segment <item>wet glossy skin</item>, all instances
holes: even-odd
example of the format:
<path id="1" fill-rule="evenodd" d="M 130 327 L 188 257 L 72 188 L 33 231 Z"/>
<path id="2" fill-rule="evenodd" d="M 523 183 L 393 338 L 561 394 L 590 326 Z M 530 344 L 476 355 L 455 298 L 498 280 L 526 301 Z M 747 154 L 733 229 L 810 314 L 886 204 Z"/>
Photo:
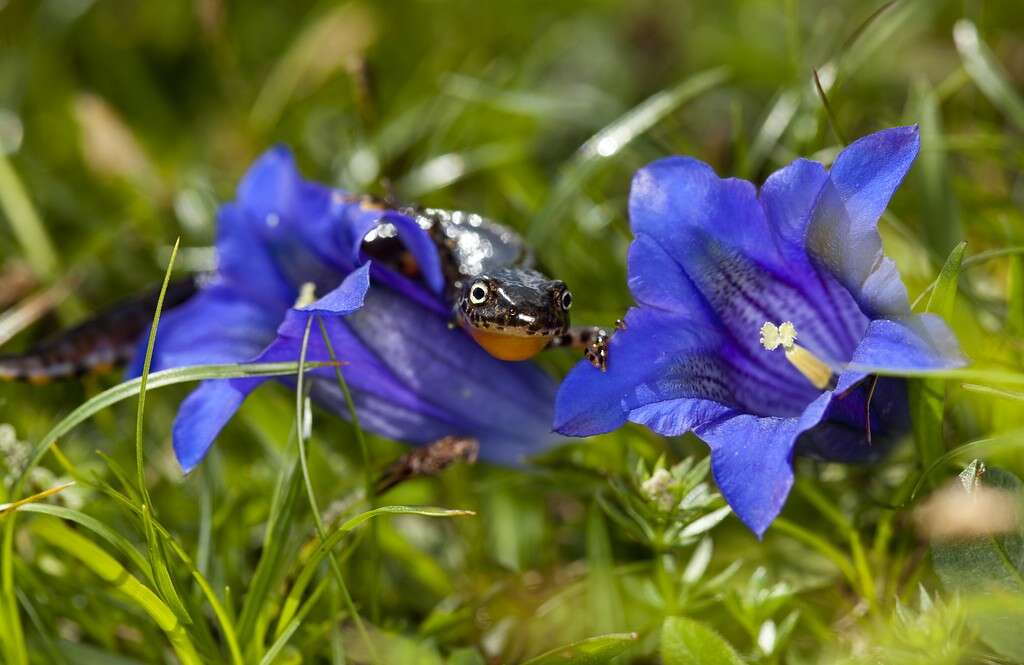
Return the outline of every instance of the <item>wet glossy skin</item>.
<path id="1" fill-rule="evenodd" d="M 553 338 L 564 335 L 569 327 L 569 311 L 573 298 L 563 281 L 550 279 L 537 271 L 515 267 L 494 270 L 465 280 L 454 306 L 457 320 L 481 346 L 493 355 L 504 360 L 523 360 L 531 357 L 548 346 Z"/>
<path id="2" fill-rule="evenodd" d="M 535 269 L 533 257 L 522 238 L 505 226 L 474 213 L 424 208 L 405 208 L 400 211 L 417 220 L 420 226 L 429 232 L 437 245 L 447 286 L 446 297 L 453 308 L 454 319 L 489 353 L 502 360 L 525 360 L 551 345 L 553 341 L 568 332 L 572 297 L 563 281 L 551 279 Z M 393 230 L 384 225 L 373 232 L 363 246 L 370 255 L 401 267 L 403 260 L 392 256 L 402 248 Z"/>
<path id="3" fill-rule="evenodd" d="M 572 298 L 563 282 L 551 279 L 534 269 L 534 259 L 522 238 L 504 226 L 477 214 L 460 211 L 405 207 L 397 210 L 414 218 L 430 234 L 439 251 L 446 284 L 445 297 L 453 308 L 453 317 L 486 351 L 503 360 L 524 360 L 551 346 L 570 346 L 578 340 L 588 341 L 570 333 L 568 312 Z M 37 383 L 76 376 L 122 364 L 135 355 L 138 337 L 148 328 L 155 305 L 157 291 L 129 299 L 101 313 L 86 322 L 20 354 L 0 355 L 0 379 L 25 380 Z M 369 233 L 362 246 L 369 258 L 381 261 L 410 276 L 418 275 L 418 267 L 390 224 L 383 224 Z M 164 304 L 165 310 L 186 301 L 196 290 L 195 280 L 191 278 L 171 286 Z M 371 197 L 359 197 L 360 204 L 380 210 L 394 207 Z"/>

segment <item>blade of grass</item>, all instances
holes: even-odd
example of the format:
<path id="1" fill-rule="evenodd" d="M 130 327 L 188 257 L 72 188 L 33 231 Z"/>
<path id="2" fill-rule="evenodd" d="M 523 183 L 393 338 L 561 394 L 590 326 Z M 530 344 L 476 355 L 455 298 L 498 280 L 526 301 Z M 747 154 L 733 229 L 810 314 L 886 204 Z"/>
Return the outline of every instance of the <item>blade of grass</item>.
<path id="1" fill-rule="evenodd" d="M 174 540 L 170 532 L 155 518 L 152 522 L 157 534 L 190 571 L 217 618 L 234 665 L 243 665 L 242 655 L 238 645 L 232 614 L 222 605 L 202 571 L 189 557 L 183 547 Z M 122 537 L 94 518 L 75 510 L 43 504 L 22 507 L 21 512 L 40 512 L 75 522 L 93 531 L 119 549 L 143 571 L 149 580 L 155 582 L 148 560 L 139 553 L 137 549 Z M 59 447 L 53 446 L 53 452 L 64 471 L 78 482 L 105 494 L 137 517 L 142 517 L 142 501 L 130 493 L 136 488 L 130 483 L 124 482 L 126 493 L 121 493 L 103 480 L 90 481 L 61 453 Z M 226 589 L 226 598 L 231 601 Z"/>
<path id="2" fill-rule="evenodd" d="M 527 231 L 527 238 L 534 247 L 541 247 L 558 229 L 560 216 L 564 213 L 572 197 L 610 158 L 619 153 L 635 139 L 648 131 L 670 114 L 686 103 L 725 82 L 730 77 L 727 69 L 720 67 L 697 73 L 671 88 L 656 93 L 595 134 L 582 145 L 575 155 L 562 170 L 552 190 L 552 194 L 545 206 L 531 222 Z"/>
<path id="3" fill-rule="evenodd" d="M 476 515 L 473 511 L 430 507 L 402 506 L 383 506 L 356 515 L 337 527 L 326 536 L 306 561 L 297 576 L 288 597 L 285 601 L 279 618 L 283 625 L 287 624 L 298 608 L 302 592 L 308 585 L 324 557 L 336 547 L 347 534 L 367 521 L 381 515 L 390 514 L 407 514 L 431 517 L 447 517 Z"/>
<path id="4" fill-rule="evenodd" d="M 910 381 L 909 392 L 914 440 L 922 468 L 927 467 L 944 452 L 943 429 L 946 395 L 946 382 L 940 379 L 926 379 Z M 963 267 L 963 259 L 967 243 L 961 242 L 952 250 L 942 268 L 925 307 L 925 311 L 937 314 L 947 320 L 951 319 L 955 302 L 959 280 Z"/>
<path id="5" fill-rule="evenodd" d="M 859 574 L 849 559 L 837 548 L 825 539 L 784 518 L 777 518 L 772 524 L 772 530 L 784 533 L 809 546 L 833 562 L 843 575 L 855 589 L 859 583 Z"/>
<path id="6" fill-rule="evenodd" d="M 874 375 L 913 378 L 928 378 L 974 382 L 1002 383 L 1012 385 L 1024 385 L 1024 372 L 1020 372 L 997 368 L 982 368 L 974 367 L 928 370 L 922 369 L 896 369 L 863 364 L 851 363 L 845 369 Z"/>
<path id="7" fill-rule="evenodd" d="M 239 645 L 236 631 L 231 615 L 214 592 L 209 582 L 181 545 L 174 540 L 169 531 L 157 520 L 153 518 L 152 523 L 156 533 L 189 570 L 211 607 L 219 623 L 230 653 L 232 661 L 235 665 L 243 665 L 244 661 Z M 105 488 L 104 492 L 116 501 L 141 518 L 142 506 L 136 504 L 127 496 L 117 492 L 111 488 Z"/>
<path id="8" fill-rule="evenodd" d="M 156 588 L 162 598 L 185 624 L 191 624 L 192 620 L 176 587 L 166 559 L 166 553 L 154 530 L 152 516 L 153 509 L 145 479 L 144 450 L 144 418 L 146 393 L 155 342 L 165 296 L 171 277 L 180 242 L 180 237 L 174 243 L 158 297 L 149 332 L 143 366 L 140 377 L 135 437 L 136 478 L 142 509 L 141 514 L 150 565 L 156 582 Z"/>
<path id="9" fill-rule="evenodd" d="M 305 435 L 306 409 L 304 389 L 305 372 L 301 368 L 306 359 L 309 339 L 314 317 L 309 317 L 306 322 L 299 359 L 300 370 L 297 375 L 296 392 L 296 433 L 299 452 L 299 459 L 308 500 L 319 539 L 323 542 L 327 536 L 313 486 L 308 464 L 308 453 L 305 443 Z M 371 662 L 376 664 L 380 662 L 375 647 L 357 610 L 349 592 L 340 567 L 334 555 L 332 551 L 328 555 L 328 563 L 346 606 L 367 649 Z"/>
<path id="10" fill-rule="evenodd" d="M 800 87 L 780 92 L 771 106 L 753 140 L 742 169 L 744 174 L 751 177 L 756 175 L 775 148 L 800 109 L 801 99 Z"/>
<path id="11" fill-rule="evenodd" d="M 54 309 L 69 296 L 78 281 L 75 277 L 71 277 L 60 280 L 52 286 L 32 295 L 11 308 L 0 314 L 0 347 L 20 332 Z"/>
<path id="12" fill-rule="evenodd" d="M 75 484 L 76 482 L 72 481 L 49 488 L 29 497 L 10 503 L 0 504 L 0 517 L 29 504 L 38 502 L 48 497 L 56 494 Z"/>
<path id="13" fill-rule="evenodd" d="M 52 516 L 67 521 L 75 523 L 91 531 L 114 547 L 123 555 L 131 561 L 133 565 L 145 574 L 147 578 L 151 577 L 148 561 L 140 553 L 127 539 L 100 521 L 80 511 L 56 505 L 46 504 L 34 504 L 18 507 L 19 512 L 37 513 Z"/>
<path id="14" fill-rule="evenodd" d="M 1003 390 L 986 386 L 964 383 L 961 387 L 965 390 L 982 394 L 991 395 L 1002 399 L 1006 399 L 1018 401 L 1024 401 L 1024 392 Z"/>
<path id="15" fill-rule="evenodd" d="M 196 651 L 184 627 L 175 614 L 150 588 L 144 585 L 103 549 L 90 540 L 59 522 L 46 520 L 33 523 L 33 531 L 38 537 L 82 562 L 85 566 L 131 600 L 141 609 L 148 614 L 167 636 L 177 656 L 184 665 L 201 665 L 202 660 Z"/>
<path id="16" fill-rule="evenodd" d="M 812 70 L 813 74 L 813 79 L 818 96 L 824 108 L 829 125 L 836 138 L 842 146 L 846 146 L 847 142 L 839 126 L 839 124 L 822 83 L 818 70 L 816 68 Z"/>
<path id="17" fill-rule="evenodd" d="M 523 665 L 598 665 L 606 663 L 626 650 L 638 639 L 638 633 L 618 633 L 592 637 L 559 647 L 524 662 Z"/>
<path id="18" fill-rule="evenodd" d="M 177 384 L 209 379 L 221 379 L 263 376 L 283 376 L 296 374 L 299 365 L 294 362 L 244 365 L 238 364 L 213 364 L 169 369 L 150 374 L 147 389 L 152 390 Z M 137 395 L 141 385 L 141 378 L 135 378 L 106 390 L 79 406 L 47 433 L 33 449 L 28 466 L 21 474 L 21 478 L 40 461 L 55 441 L 98 412 L 114 404 Z M 327 367 L 332 363 L 309 363 L 310 368 Z"/>
<path id="19" fill-rule="evenodd" d="M 962 269 L 972 268 L 992 259 L 1008 256 L 1024 256 L 1024 246 L 1014 246 L 979 252 L 978 254 L 965 258 L 962 263 Z M 911 306 L 911 310 L 917 310 L 918 306 L 924 298 L 929 296 L 939 283 L 939 276 L 931 283 L 916 297 Z"/>
<path id="20" fill-rule="evenodd" d="M 968 456 L 972 459 L 988 452 L 1019 448 L 1024 448 L 1024 430 L 1016 430 L 999 436 L 976 440 L 957 447 L 945 453 L 924 470 L 910 493 L 908 500 L 912 502 L 933 472 L 955 460 L 967 458 Z"/>
<path id="21" fill-rule="evenodd" d="M 316 605 L 327 586 L 327 579 L 319 583 L 301 609 L 282 630 L 280 630 L 274 642 L 260 661 L 260 665 L 272 665 L 276 657 L 299 627 L 307 615 Z"/>
<path id="22" fill-rule="evenodd" d="M 947 148 L 943 131 L 943 119 L 938 99 L 928 80 L 921 78 L 914 87 L 913 111 L 920 128 L 921 147 L 917 172 L 921 185 L 924 213 L 922 217 L 924 224 L 923 235 L 933 255 L 939 257 L 947 255 L 962 239 L 963 233 L 950 186 Z"/>
<path id="23" fill-rule="evenodd" d="M 13 547 L 16 518 L 12 515 L 5 520 L 2 547 L 0 551 L 0 580 L 2 584 L 3 600 L 1 610 L 4 616 L 0 624 L 7 661 L 15 665 L 25 665 L 28 661 L 17 605 L 13 575 Z M 14 483 L 12 498 L 21 494 L 26 475 L 43 457 L 56 440 L 93 415 L 111 405 L 136 395 L 141 381 L 137 378 L 113 387 L 82 404 L 62 420 L 34 447 L 28 464 Z M 280 376 L 294 374 L 298 368 L 297 363 L 269 363 L 251 365 L 221 364 L 169 369 L 149 375 L 148 390 L 186 382 L 217 378 L 238 378 L 250 376 Z M 325 367 L 332 363 L 310 363 L 310 367 Z"/>
<path id="24" fill-rule="evenodd" d="M 376 21 L 366 7 L 353 3 L 345 3 L 328 10 L 316 18 L 300 33 L 278 61 L 266 79 L 251 109 L 250 117 L 254 126 L 261 130 L 271 127 L 294 96 L 318 87 L 347 62 L 362 55 L 365 50 L 373 44 L 377 36 Z"/>
<path id="25" fill-rule="evenodd" d="M 17 597 L 19 601 L 30 621 L 35 627 L 40 636 L 48 657 L 51 664 L 65 664 L 67 661 L 63 654 L 60 653 L 53 641 L 51 633 L 56 631 L 48 631 L 44 625 L 30 598 L 19 589 L 17 592 Z"/>
<path id="26" fill-rule="evenodd" d="M 986 44 L 981 39 L 974 23 L 967 19 L 961 19 L 954 25 L 953 38 L 965 69 L 974 82 L 991 103 L 1002 111 L 1020 130 L 1024 130 L 1024 100 L 1014 89 L 1005 71 Z"/>
<path id="27" fill-rule="evenodd" d="M 840 47 L 839 52 L 842 53 L 848 51 L 877 19 L 899 2 L 899 0 L 890 0 L 882 5 L 861 23 L 847 38 Z"/>
<path id="28" fill-rule="evenodd" d="M 369 450 L 351 392 L 344 378 L 340 365 L 335 365 L 335 377 L 342 392 L 360 453 L 364 476 L 364 490 L 367 503 L 372 510 L 376 505 L 376 485 Z M 380 535 L 375 523 L 371 528 L 368 557 L 371 562 L 371 579 L 369 584 L 371 596 L 371 619 L 375 622 L 379 620 L 380 546 Z M 332 342 L 321 317 L 317 317 L 320 332 L 331 361 L 338 362 Z"/>
<path id="29" fill-rule="evenodd" d="M 283 466 L 271 502 L 271 508 L 264 534 L 261 554 L 244 599 L 237 624 L 239 637 L 247 647 L 246 656 L 262 642 L 255 638 L 259 616 L 279 574 L 287 536 L 291 528 L 302 487 L 301 471 L 297 456 Z"/>

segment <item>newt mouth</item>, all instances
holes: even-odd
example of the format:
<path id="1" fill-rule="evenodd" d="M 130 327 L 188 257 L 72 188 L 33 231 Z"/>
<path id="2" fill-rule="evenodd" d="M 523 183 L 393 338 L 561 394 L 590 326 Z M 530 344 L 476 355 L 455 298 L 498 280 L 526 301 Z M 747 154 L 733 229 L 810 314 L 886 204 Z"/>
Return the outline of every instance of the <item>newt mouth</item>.
<path id="1" fill-rule="evenodd" d="M 529 336 L 526 331 L 515 329 L 507 329 L 503 331 L 477 327 L 467 326 L 467 330 L 476 342 L 489 353 L 498 359 L 512 361 L 528 360 L 547 347 L 554 333 L 535 333 Z"/>

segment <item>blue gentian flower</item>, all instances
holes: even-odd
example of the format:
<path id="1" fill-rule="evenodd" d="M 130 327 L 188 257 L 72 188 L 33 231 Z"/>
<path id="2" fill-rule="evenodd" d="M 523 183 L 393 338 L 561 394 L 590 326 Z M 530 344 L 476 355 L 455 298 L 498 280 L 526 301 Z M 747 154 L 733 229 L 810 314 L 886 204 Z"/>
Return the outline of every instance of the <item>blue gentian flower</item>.
<path id="1" fill-rule="evenodd" d="M 302 179 L 288 150 L 278 147 L 261 156 L 240 183 L 236 201 L 223 206 L 218 214 L 217 271 L 196 297 L 162 316 L 153 357 L 153 370 L 210 363 L 298 361 L 306 323 L 312 315 L 323 321 L 353 396 L 362 426 L 383 436 L 410 443 L 426 443 L 450 434 L 477 437 L 485 459 L 512 463 L 555 439 L 550 427 L 556 384 L 533 363 L 508 363 L 493 358 L 460 329 L 450 329 L 451 311 L 442 298 L 443 282 L 439 257 L 429 235 L 407 216 L 367 204 L 336 189 Z M 173 427 L 173 447 L 183 469 L 188 472 L 204 457 L 212 442 L 249 393 L 267 379 L 206 380 L 183 401 Z M 422 274 L 416 281 L 384 266 L 370 264 L 359 251 L 365 233 L 385 221 L 393 224 Z M 348 414 L 333 368 L 321 368 L 308 372 L 312 399 L 343 416 Z M 330 360 L 318 323 L 313 322 L 307 348 L 307 360 Z M 311 285 L 319 299 L 301 308 L 294 305 L 304 285 Z M 129 372 L 140 372 L 141 358 Z"/>
<path id="2" fill-rule="evenodd" d="M 607 374 L 581 362 L 563 382 L 556 400 L 555 430 L 566 435 L 583 436 L 610 431 L 631 420 L 668 436 L 692 432 L 710 445 L 713 472 L 721 491 L 740 519 L 760 537 L 780 511 L 793 483 L 793 452 L 839 461 L 866 461 L 874 458 L 908 425 L 905 380 L 877 378 L 847 367 L 858 365 L 900 370 L 933 370 L 963 364 L 955 338 L 939 317 L 911 314 L 906 291 L 893 262 L 884 253 L 876 223 L 919 152 L 918 128 L 902 127 L 871 134 L 841 151 L 830 169 L 802 158 L 770 176 L 759 192 L 748 181 L 719 178 L 709 166 L 693 158 L 675 157 L 655 161 L 635 174 L 628 208 L 634 235 L 628 258 L 629 284 L 638 305 L 627 312 L 625 327 L 611 339 Z"/>

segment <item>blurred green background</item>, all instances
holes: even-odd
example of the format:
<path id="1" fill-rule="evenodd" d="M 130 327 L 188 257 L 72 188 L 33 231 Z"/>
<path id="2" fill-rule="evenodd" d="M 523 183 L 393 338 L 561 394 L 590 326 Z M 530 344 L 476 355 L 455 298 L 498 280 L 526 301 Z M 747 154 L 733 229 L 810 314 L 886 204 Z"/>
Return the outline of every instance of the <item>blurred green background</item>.
<path id="1" fill-rule="evenodd" d="M 0 319 L 3 351 L 14 350 L 160 279 L 176 237 L 182 241 L 179 270 L 210 268 L 217 208 L 255 157 L 275 142 L 292 145 L 306 175 L 355 191 L 392 192 L 401 200 L 478 211 L 517 227 L 534 243 L 545 265 L 575 291 L 575 320 L 611 324 L 629 306 L 624 257 L 631 237 L 624 209 L 632 172 L 668 153 L 697 155 L 721 173 L 758 181 L 799 155 L 828 162 L 847 141 L 888 126 L 921 123 L 923 152 L 882 223 L 882 233 L 914 297 L 934 279 L 952 248 L 966 240 L 968 258 L 952 323 L 972 360 L 1020 372 L 1024 345 L 1024 179 L 1024 9 L 1019 0 L 893 2 L 778 0 L 523 2 L 442 1 L 300 2 L 0 0 L 0 306 L 11 311 L 32 294 L 70 284 L 71 295 L 36 321 Z M 886 509 L 921 466 L 909 441 L 887 463 L 870 469 L 799 463 L 807 484 L 789 503 L 783 517 L 804 532 L 773 528 L 761 544 L 732 517 L 717 528 L 706 580 L 740 562 L 726 579 L 694 588 L 688 604 L 667 604 L 659 578 L 678 578 L 693 555 L 693 542 L 676 550 L 636 541 L 608 505 L 638 487 L 636 461 L 705 454 L 696 440 L 666 441 L 642 429 L 628 430 L 554 451 L 532 471 L 456 467 L 437 480 L 414 481 L 394 492 L 394 502 L 475 509 L 477 518 L 395 518 L 345 546 L 342 567 L 386 663 L 515 663 L 557 645 L 600 633 L 639 632 L 618 662 L 659 663 L 660 628 L 665 614 L 695 615 L 719 631 L 749 662 L 957 662 L 961 657 L 1013 663 L 1013 646 L 1000 649 L 939 581 L 903 510 Z M 184 388 L 155 392 L 147 402 L 147 480 L 160 521 L 237 613 L 265 545 L 262 534 L 286 451 L 295 398 L 282 388 L 259 391 L 198 473 L 182 480 L 170 454 L 169 425 Z M 154 623 L 66 555 L 31 536 L 33 517 L 19 519 L 13 566 L 25 636 L 34 662 L 168 662 L 166 640 Z M 101 413 L 59 443 L 64 458 L 48 458 L 36 490 L 62 477 L 80 477 L 64 504 L 94 516 L 140 548 L 147 541 L 137 516 L 101 489 L 133 466 L 134 406 L 130 401 Z M 997 436 L 989 463 L 1024 472 L 1015 434 L 1024 423 L 1019 393 L 991 394 L 952 382 L 933 433 L 945 448 Z M 326 568 L 316 575 L 324 593 L 273 662 L 363 662 L 369 658 Z M 60 417 L 115 380 L 91 378 L 79 384 L 0 387 L 0 421 L 16 441 L 36 442 Z M 363 475 L 349 426 L 319 413 L 312 444 L 320 503 L 343 515 Z M 195 622 L 188 630 L 209 663 L 228 655 L 186 567 L 171 568 Z M 316 533 L 302 501 L 266 608 L 276 607 Z M 828 548 L 871 569 L 873 580 L 861 588 L 844 578 Z M 374 439 L 374 466 L 385 464 L 402 448 Z M 273 639 L 243 645 L 247 661 L 260 662 Z M 568 369 L 575 355 L 544 358 L 553 373 Z M 830 522 L 819 498 L 844 517 Z"/>

